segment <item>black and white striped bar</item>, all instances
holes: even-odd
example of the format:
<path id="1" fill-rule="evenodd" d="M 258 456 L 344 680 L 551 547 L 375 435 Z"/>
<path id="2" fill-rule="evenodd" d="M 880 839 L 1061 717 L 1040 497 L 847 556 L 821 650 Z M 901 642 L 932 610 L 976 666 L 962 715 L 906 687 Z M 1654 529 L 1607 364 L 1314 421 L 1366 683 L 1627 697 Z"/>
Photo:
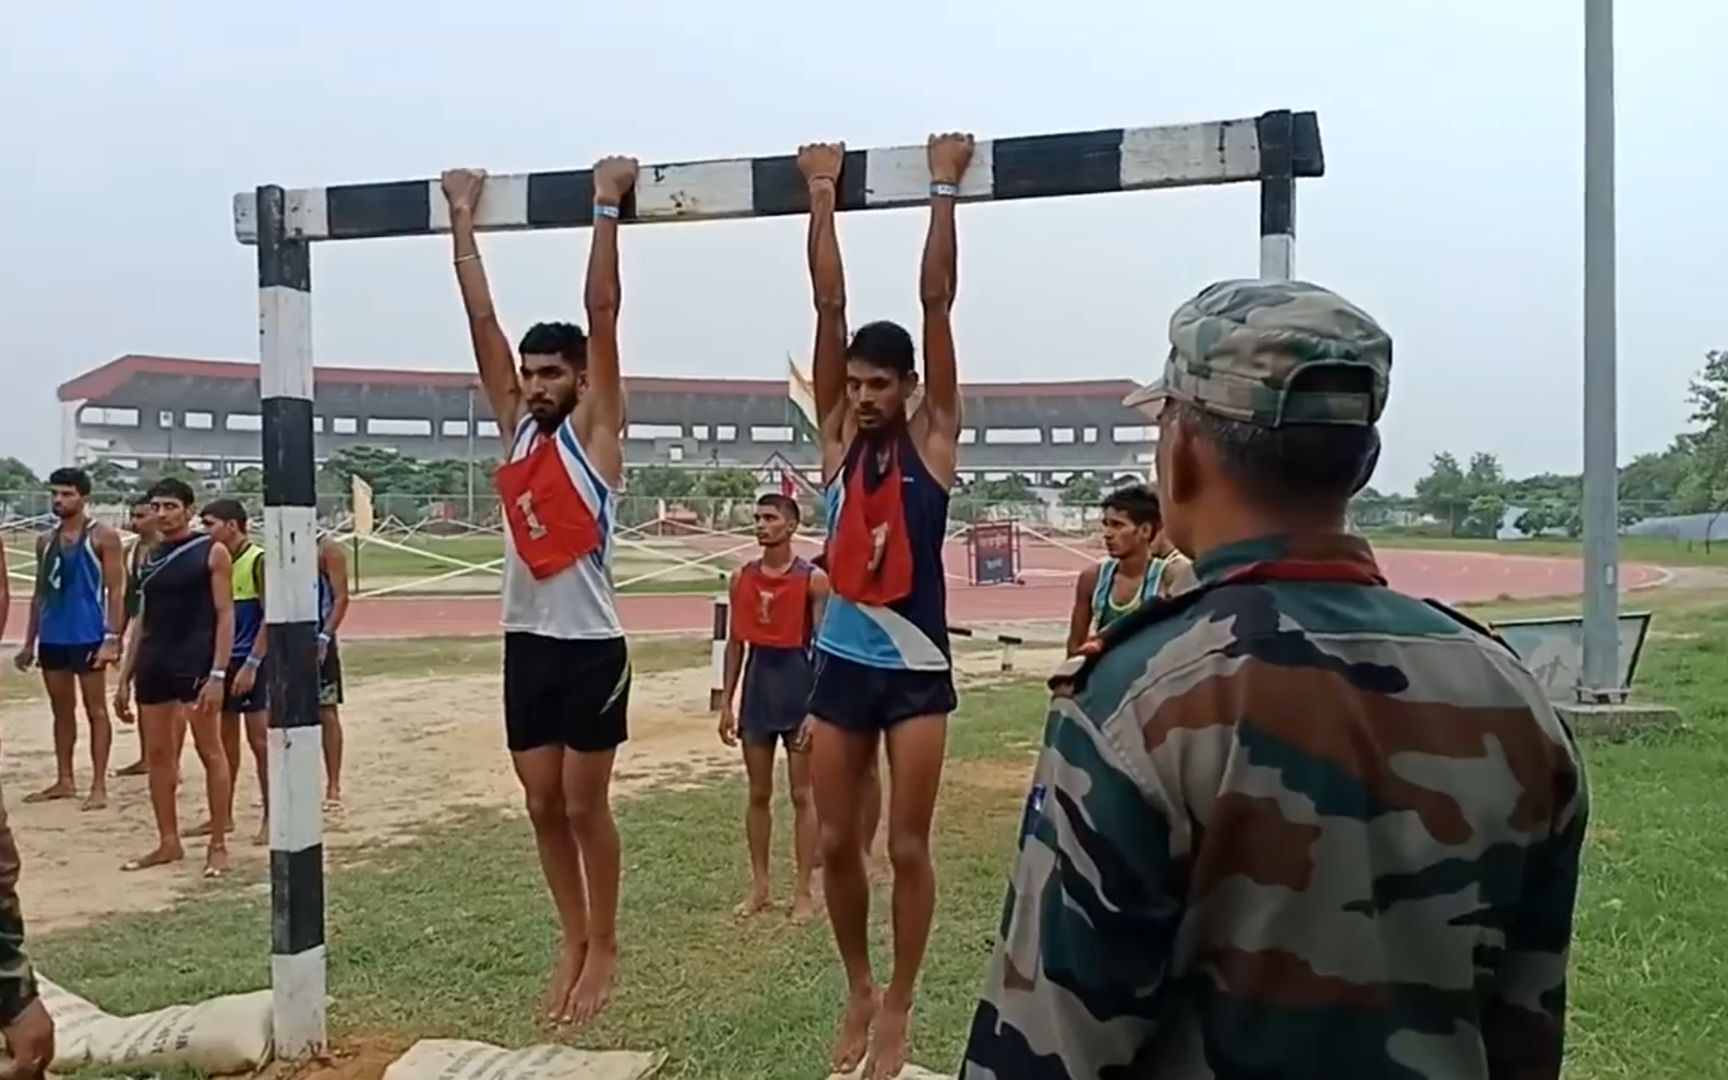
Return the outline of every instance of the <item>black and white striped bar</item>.
<path id="1" fill-rule="evenodd" d="M 322 763 L 318 689 L 317 635 L 319 630 L 314 459 L 310 244 L 289 237 L 285 225 L 293 209 L 282 187 L 257 188 L 261 398 L 267 619 L 270 640 L 269 757 L 274 1051 L 278 1060 L 296 1060 L 323 1052 L 326 1044 L 326 987 L 321 796 Z"/>
<path id="2" fill-rule="evenodd" d="M 723 703 L 725 654 L 730 630 L 729 597 L 721 594 L 714 601 L 711 649 L 711 662 L 712 666 L 709 708 L 711 712 L 718 712 Z"/>
<path id="3" fill-rule="evenodd" d="M 1294 114 L 1285 112 L 1268 114 L 1260 119 L 1258 126 L 1258 144 L 1261 170 L 1260 249 L 1260 278 L 1265 279 L 1289 279 L 1294 277 L 1295 211 L 1295 180 L 1299 174 L 1302 136 Z"/>
<path id="4" fill-rule="evenodd" d="M 1014 671 L 1015 649 L 1027 643 L 1025 639 L 1018 635 L 998 633 L 981 632 L 965 627 L 949 626 L 948 631 L 951 636 L 965 637 L 980 640 L 993 640 L 1003 647 L 1000 658 L 999 671 L 1006 672 Z"/>
<path id="5" fill-rule="evenodd" d="M 961 185 L 962 200 L 1004 200 L 1259 181 L 1276 183 L 1288 208 L 1295 178 L 1323 176 L 1324 163 L 1315 113 L 1279 111 L 1256 118 L 1008 138 L 980 142 Z M 641 222 L 699 221 L 806 213 L 807 192 L 791 155 L 643 166 L 622 220 Z M 436 179 L 333 186 L 289 192 L 286 225 L 289 236 L 311 241 L 426 235 L 448 231 L 448 210 Z M 490 176 L 476 218 L 480 231 L 516 231 L 590 226 L 593 198 L 591 170 Z M 848 151 L 839 189 L 840 210 L 882 209 L 925 204 L 929 198 L 926 148 L 917 145 Z M 256 194 L 243 192 L 235 197 L 235 232 L 243 243 L 256 243 L 260 225 Z"/>

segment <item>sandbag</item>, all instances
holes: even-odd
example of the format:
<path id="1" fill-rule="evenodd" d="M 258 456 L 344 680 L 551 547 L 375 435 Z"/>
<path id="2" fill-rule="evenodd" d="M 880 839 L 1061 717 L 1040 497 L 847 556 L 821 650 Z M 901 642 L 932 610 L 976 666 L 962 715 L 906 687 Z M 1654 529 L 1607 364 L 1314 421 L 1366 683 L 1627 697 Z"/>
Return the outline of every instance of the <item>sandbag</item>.
<path id="1" fill-rule="evenodd" d="M 385 1069 L 383 1080 L 644 1080 L 655 1075 L 667 1059 L 664 1052 L 588 1051 L 547 1043 L 514 1051 L 479 1042 L 459 1040 L 421 1040 Z"/>
<path id="2" fill-rule="evenodd" d="M 195 1005 L 177 1005 L 126 1018 L 111 1015 L 37 974 L 42 1002 L 56 1026 L 56 1054 L 50 1069 L 61 1074 L 91 1066 L 148 1069 L 186 1067 L 207 1075 L 253 1071 L 269 1059 L 272 1046 L 272 993 L 268 990 L 221 997 Z"/>

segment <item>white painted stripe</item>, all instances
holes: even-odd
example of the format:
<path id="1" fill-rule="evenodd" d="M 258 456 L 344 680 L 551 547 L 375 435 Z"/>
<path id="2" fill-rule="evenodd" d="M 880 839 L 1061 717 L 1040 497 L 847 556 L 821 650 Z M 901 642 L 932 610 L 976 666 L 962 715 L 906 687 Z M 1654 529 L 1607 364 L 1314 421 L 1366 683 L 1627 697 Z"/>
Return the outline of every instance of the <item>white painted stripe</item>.
<path id="1" fill-rule="evenodd" d="M 268 286 L 259 289 L 260 347 L 261 351 L 260 394 L 261 398 L 288 397 L 309 400 L 313 399 L 313 376 L 310 293 L 286 286 Z"/>
<path id="2" fill-rule="evenodd" d="M 716 218 L 745 217 L 753 215 L 753 164 L 748 158 L 693 163 L 649 166 L 641 168 L 637 181 L 636 214 L 641 219 Z"/>
<path id="3" fill-rule="evenodd" d="M 504 230 L 526 228 L 528 221 L 528 178 L 526 174 L 487 177 L 475 215 L 476 228 L 480 230 Z M 429 217 L 432 231 L 447 232 L 450 227 L 449 208 L 438 178 L 428 182 Z"/>
<path id="4" fill-rule="evenodd" d="M 287 191 L 285 195 L 285 226 L 288 236 L 295 239 L 325 237 L 329 234 L 327 199 L 326 188 Z"/>
<path id="5" fill-rule="evenodd" d="M 1123 189 L 1186 186 L 1244 180 L 1258 177 L 1259 159 L 1256 119 L 1129 129 L 1124 132 L 1120 156 L 1120 178 Z"/>
<path id="6" fill-rule="evenodd" d="M 923 203 L 929 199 L 930 177 L 926 146 L 869 150 L 866 155 L 866 204 L 870 206 L 899 206 Z M 994 191 L 993 148 L 990 141 L 975 143 L 973 158 L 960 183 L 961 198 L 989 198 Z"/>
<path id="7" fill-rule="evenodd" d="M 273 1055 L 277 1061 L 294 1061 L 322 1053 L 326 1043 L 326 945 L 320 945 L 294 956 L 271 956 L 271 979 L 273 994 Z"/>
<path id="8" fill-rule="evenodd" d="M 724 660 L 727 643 L 724 639 L 715 639 L 711 646 L 711 660 L 712 676 L 711 689 L 724 689 Z"/>
<path id="9" fill-rule="evenodd" d="M 1294 237 L 1286 233 L 1261 236 L 1260 249 L 1260 271 L 1259 276 L 1263 279 L 1289 279 L 1295 277 L 1294 258 Z"/>
<path id="10" fill-rule="evenodd" d="M 318 618 L 316 524 L 316 508 L 265 506 L 261 540 L 265 551 L 266 622 L 272 625 L 282 623 L 315 623 Z"/>
<path id="11" fill-rule="evenodd" d="M 268 772 L 271 801 L 269 846 L 271 850 L 292 853 L 319 845 L 322 841 L 322 728 L 318 725 L 287 728 L 271 727 L 268 732 Z"/>

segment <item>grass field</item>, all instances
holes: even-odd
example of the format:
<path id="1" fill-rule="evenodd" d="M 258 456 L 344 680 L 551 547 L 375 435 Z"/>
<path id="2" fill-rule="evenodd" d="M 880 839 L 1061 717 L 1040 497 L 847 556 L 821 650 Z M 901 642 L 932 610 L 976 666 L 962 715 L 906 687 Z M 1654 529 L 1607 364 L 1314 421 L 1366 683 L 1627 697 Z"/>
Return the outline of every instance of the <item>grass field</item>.
<path id="1" fill-rule="evenodd" d="M 1583 558 L 1581 541 L 1545 538 L 1506 540 L 1486 540 L 1371 533 L 1367 536 L 1375 546 L 1444 551 L 1448 550 L 1477 551 L 1485 553 L 1550 557 Z M 1656 537 L 1622 536 L 1619 541 L 1622 561 L 1669 566 L 1728 566 L 1728 543 L 1716 542 L 1706 551 L 1702 542 L 1682 542 Z"/>
<path id="2" fill-rule="evenodd" d="M 1594 806 L 1572 966 L 1569 1076 L 1587 1080 L 1719 1076 L 1728 987 L 1720 971 L 1728 940 L 1721 901 L 1728 879 L 1728 608 L 1719 594 L 1709 606 L 1666 602 L 1641 670 L 1643 693 L 1681 708 L 1685 729 L 1623 741 L 1586 743 Z M 825 925 L 794 928 L 776 917 L 742 924 L 729 913 L 745 882 L 739 824 L 741 793 L 737 777 L 720 776 L 686 789 L 645 793 L 619 806 L 627 861 L 622 933 L 627 949 L 619 995 L 600 1026 L 580 1038 L 581 1045 L 670 1049 L 669 1077 L 800 1078 L 816 1075 L 843 986 Z M 420 1035 L 460 1035 L 520 1045 L 543 1037 L 531 1014 L 555 941 L 528 831 L 521 821 L 490 814 L 441 823 L 421 840 L 331 868 L 328 890 L 333 1019 L 339 1041 L 403 1045 Z M 954 726 L 936 840 L 941 896 L 915 1031 L 914 1059 L 936 1069 L 953 1068 L 997 923 L 1026 778 L 1042 724 L 1044 693 L 1031 681 L 967 692 Z M 268 978 L 268 897 L 260 882 L 241 881 L 172 910 L 41 937 L 33 945 L 44 971 L 113 1011 L 129 1011 L 264 985 Z M 354 678 L 496 665 L 495 642 L 463 641 L 353 648 Z M 652 642 L 636 646 L 643 670 L 701 662 L 703 642 Z M 886 961 L 885 896 L 877 891 L 877 956 Z"/>

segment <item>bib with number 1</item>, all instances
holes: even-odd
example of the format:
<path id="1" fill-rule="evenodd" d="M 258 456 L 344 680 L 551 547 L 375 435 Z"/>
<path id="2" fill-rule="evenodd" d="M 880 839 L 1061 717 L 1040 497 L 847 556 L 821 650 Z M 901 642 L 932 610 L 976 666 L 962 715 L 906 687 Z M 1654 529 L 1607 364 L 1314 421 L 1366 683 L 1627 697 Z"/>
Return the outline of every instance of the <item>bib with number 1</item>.
<path id="1" fill-rule="evenodd" d="M 601 547 L 600 529 L 594 515 L 573 480 L 559 452 L 556 437 L 536 436 L 536 444 L 524 457 L 500 466 L 494 475 L 503 513 L 517 555 L 537 580 L 556 575 Z"/>

